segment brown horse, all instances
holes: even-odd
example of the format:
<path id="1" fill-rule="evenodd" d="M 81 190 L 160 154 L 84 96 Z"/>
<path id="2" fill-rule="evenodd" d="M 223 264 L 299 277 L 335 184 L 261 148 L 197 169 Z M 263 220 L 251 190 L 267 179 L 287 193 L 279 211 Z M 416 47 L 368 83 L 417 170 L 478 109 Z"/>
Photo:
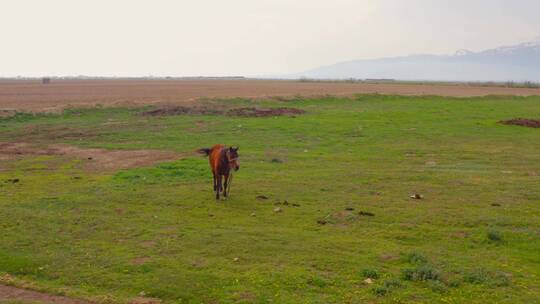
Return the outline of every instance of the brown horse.
<path id="1" fill-rule="evenodd" d="M 198 151 L 208 156 L 211 169 L 213 174 L 214 186 L 214 190 L 216 193 L 216 199 L 220 198 L 220 192 L 223 192 L 223 196 L 227 197 L 228 193 L 227 193 L 232 177 L 231 168 L 235 171 L 239 170 L 238 149 L 232 147 L 226 148 L 225 145 L 218 144 L 210 148 L 199 149 Z M 224 178 L 224 185 L 222 185 L 222 181 Z"/>

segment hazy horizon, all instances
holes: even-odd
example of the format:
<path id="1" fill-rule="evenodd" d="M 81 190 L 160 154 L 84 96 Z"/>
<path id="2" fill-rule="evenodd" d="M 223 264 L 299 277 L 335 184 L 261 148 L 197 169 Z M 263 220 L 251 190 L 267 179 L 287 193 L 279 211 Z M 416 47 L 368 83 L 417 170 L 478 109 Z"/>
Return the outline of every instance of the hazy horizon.
<path id="1" fill-rule="evenodd" d="M 152 1 L 76 1 L 58 0 L 42 1 L 22 0 L 5 3 L 0 15 L 0 29 L 3 39 L 0 60 L 0 77 L 85 75 L 90 76 L 227 76 L 231 75 L 254 76 L 295 73 L 321 66 L 349 60 L 402 56 L 414 54 L 451 54 L 460 49 L 477 51 L 529 41 L 540 35 L 540 19 L 535 16 L 540 9 L 540 2 L 529 0 L 508 1 L 500 0 L 447 1 L 437 0 L 379 0 L 296 1 L 292 3 L 284 0 L 264 1 L 202 1 L 194 2 L 166 0 Z"/>

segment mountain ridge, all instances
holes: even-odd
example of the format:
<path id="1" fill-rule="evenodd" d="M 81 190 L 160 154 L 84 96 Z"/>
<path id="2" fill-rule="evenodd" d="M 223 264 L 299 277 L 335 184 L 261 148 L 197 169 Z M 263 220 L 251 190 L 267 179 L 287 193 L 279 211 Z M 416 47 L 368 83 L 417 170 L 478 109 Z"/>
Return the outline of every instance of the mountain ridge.
<path id="1" fill-rule="evenodd" d="M 464 49 L 458 50 L 454 54 L 446 55 L 419 54 L 403 56 L 343 61 L 298 73 L 289 75 L 283 78 L 345 79 L 351 78 L 362 79 L 374 78 L 379 79 L 449 81 L 531 81 L 540 82 L 540 36 L 533 40 L 515 45 L 506 46 L 475 52 Z"/>

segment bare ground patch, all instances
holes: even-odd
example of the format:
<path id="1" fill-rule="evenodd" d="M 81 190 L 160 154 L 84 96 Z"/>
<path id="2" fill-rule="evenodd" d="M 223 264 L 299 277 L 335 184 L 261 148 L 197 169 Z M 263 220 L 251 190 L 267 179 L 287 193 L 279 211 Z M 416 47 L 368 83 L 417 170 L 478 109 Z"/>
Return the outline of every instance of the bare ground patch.
<path id="1" fill-rule="evenodd" d="M 111 150 L 92 148 L 83 148 L 62 144 L 39 145 L 23 142 L 8 142 L 6 143 L 0 143 L 0 160 L 6 160 L 17 159 L 25 156 L 32 155 L 64 156 L 82 160 L 84 168 L 92 170 L 115 170 L 139 167 L 150 166 L 159 162 L 175 160 L 184 155 L 171 151 L 151 150 Z"/>
<path id="2" fill-rule="evenodd" d="M 502 121 L 499 122 L 506 125 L 515 125 L 527 127 L 536 128 L 540 128 L 540 119 L 528 119 L 520 118 L 517 118 L 508 120 Z"/>
<path id="3" fill-rule="evenodd" d="M 213 107 L 197 106 L 193 107 L 179 106 L 169 106 L 147 111 L 140 113 L 144 116 L 162 116 L 185 115 L 219 115 L 245 117 L 262 117 L 285 116 L 291 116 L 304 114 L 306 112 L 300 109 L 287 107 L 270 108 L 245 107 L 228 109 L 223 107 Z"/>
<path id="4" fill-rule="evenodd" d="M 23 289 L 10 286 L 0 285 L 0 301 L 17 301 L 35 303 L 44 303 L 48 304 L 52 303 L 59 304 L 88 304 L 93 303 L 88 301 L 60 296 L 52 295 L 40 292 Z"/>

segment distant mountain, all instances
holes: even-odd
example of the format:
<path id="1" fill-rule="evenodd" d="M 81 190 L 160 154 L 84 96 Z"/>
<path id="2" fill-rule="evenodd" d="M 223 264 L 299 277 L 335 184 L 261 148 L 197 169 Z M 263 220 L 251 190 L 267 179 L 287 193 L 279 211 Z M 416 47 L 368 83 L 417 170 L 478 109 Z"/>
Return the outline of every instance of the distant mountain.
<path id="1" fill-rule="evenodd" d="M 321 67 L 292 75 L 287 75 L 286 78 L 343 79 L 351 78 L 364 79 L 428 80 L 439 81 L 529 81 L 540 82 L 540 37 L 533 41 L 512 46 L 508 46 L 477 52 L 473 52 L 466 50 L 460 50 L 452 55 L 417 55 L 369 60 L 354 60 Z"/>

